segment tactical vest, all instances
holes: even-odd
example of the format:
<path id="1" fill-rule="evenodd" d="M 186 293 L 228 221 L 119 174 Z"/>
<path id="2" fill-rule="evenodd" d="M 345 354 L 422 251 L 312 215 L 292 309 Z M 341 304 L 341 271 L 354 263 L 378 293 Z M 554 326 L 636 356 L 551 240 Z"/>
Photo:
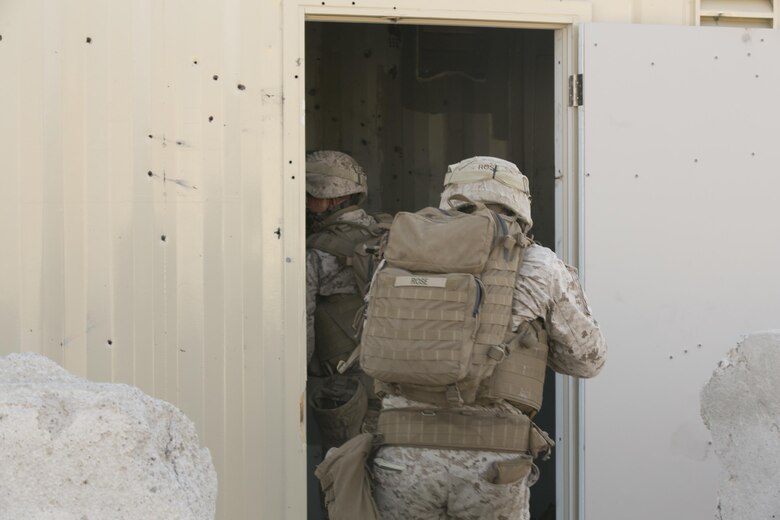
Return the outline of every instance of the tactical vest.
<path id="1" fill-rule="evenodd" d="M 544 329 L 536 322 L 523 324 L 516 333 L 512 331 L 512 303 L 517 274 L 527 247 L 531 244 L 516 221 L 493 212 L 481 204 L 472 213 L 428 208 L 415 213 L 399 213 L 393 222 L 384 256 L 386 265 L 377 272 L 371 285 L 359 359 L 363 370 L 377 381 L 377 390 L 444 408 L 447 412 L 432 410 L 383 411 L 379 425 L 388 443 L 483 449 L 496 449 L 495 436 L 517 428 L 518 416 L 488 416 L 481 422 L 480 433 L 474 437 L 472 427 L 457 428 L 458 408 L 464 404 L 487 404 L 503 398 L 531 417 L 541 406 L 548 347 Z M 507 451 L 528 451 L 533 429 L 529 417 L 522 436 L 507 442 Z M 464 413 L 468 424 L 474 425 L 475 413 Z M 444 431 L 456 432 L 454 440 L 441 436 Z"/>
<path id="2" fill-rule="evenodd" d="M 358 209 L 353 206 L 337 212 L 324 221 L 318 232 L 307 237 L 307 249 L 317 249 L 336 256 L 341 266 L 348 266 L 352 268 L 358 293 L 352 294 L 338 294 L 318 297 L 314 318 L 315 337 L 317 356 L 330 373 L 334 373 L 339 362 L 346 360 L 358 344 L 357 333 L 361 320 L 355 317 L 361 315 L 360 310 L 364 303 L 363 299 L 376 266 L 382 240 L 393 217 L 383 214 L 373 215 L 377 223 L 370 225 L 364 225 L 353 222 L 336 220 L 341 214 Z"/>

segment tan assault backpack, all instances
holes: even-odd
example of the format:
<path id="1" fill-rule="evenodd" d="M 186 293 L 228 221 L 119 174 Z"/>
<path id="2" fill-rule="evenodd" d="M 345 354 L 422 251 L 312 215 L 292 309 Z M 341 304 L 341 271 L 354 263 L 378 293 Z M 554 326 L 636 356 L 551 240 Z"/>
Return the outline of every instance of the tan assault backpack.
<path id="1" fill-rule="evenodd" d="M 531 243 L 515 220 L 495 213 L 480 203 L 472 203 L 475 209 L 470 213 L 428 207 L 416 213 L 400 212 L 393 221 L 384 257 L 386 265 L 377 272 L 371 285 L 367 313 L 361 340 L 360 363 L 363 370 L 376 379 L 380 390 L 443 407 L 457 407 L 462 404 L 485 403 L 503 398 L 531 416 L 540 408 L 547 356 L 547 343 L 544 331 L 538 324 L 526 323 L 515 334 L 511 321 L 513 296 L 516 279 L 526 249 Z"/>
<path id="2" fill-rule="evenodd" d="M 355 210 L 357 207 L 350 207 L 333 215 L 326 220 L 318 232 L 307 237 L 306 249 L 316 249 L 335 255 L 343 265 L 352 267 L 358 294 L 340 294 L 318 297 L 315 313 L 315 334 L 317 349 L 317 356 L 328 373 L 335 373 L 337 365 L 348 358 L 358 344 L 356 317 L 362 317 L 361 309 L 364 304 L 363 299 L 368 289 L 368 285 L 379 260 L 381 246 L 392 221 L 392 216 L 387 214 L 372 215 L 377 223 L 369 226 L 347 221 L 339 221 L 336 217 L 345 212 Z"/>

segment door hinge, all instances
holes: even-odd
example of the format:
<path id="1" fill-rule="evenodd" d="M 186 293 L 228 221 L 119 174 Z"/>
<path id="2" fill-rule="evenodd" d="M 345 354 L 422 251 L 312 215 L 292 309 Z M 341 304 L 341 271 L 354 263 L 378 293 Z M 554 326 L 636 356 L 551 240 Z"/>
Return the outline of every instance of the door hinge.
<path id="1" fill-rule="evenodd" d="M 569 106 L 574 107 L 583 106 L 583 74 L 569 75 Z"/>

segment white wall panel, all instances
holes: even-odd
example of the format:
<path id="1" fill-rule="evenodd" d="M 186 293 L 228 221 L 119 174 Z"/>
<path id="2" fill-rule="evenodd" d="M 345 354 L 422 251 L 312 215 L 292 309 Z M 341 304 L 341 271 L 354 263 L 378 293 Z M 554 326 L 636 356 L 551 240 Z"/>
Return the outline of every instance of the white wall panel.
<path id="1" fill-rule="evenodd" d="M 780 115 L 775 99 L 780 86 L 780 39 L 776 31 L 736 29 L 588 24 L 581 28 L 585 86 L 583 146 L 583 272 L 592 306 L 605 332 L 610 351 L 603 373 L 585 384 L 585 510 L 588 520 L 680 518 L 703 519 L 715 516 L 717 487 L 723 476 L 699 412 L 699 393 L 718 363 L 745 333 L 780 327 L 780 208 L 777 203 Z"/>

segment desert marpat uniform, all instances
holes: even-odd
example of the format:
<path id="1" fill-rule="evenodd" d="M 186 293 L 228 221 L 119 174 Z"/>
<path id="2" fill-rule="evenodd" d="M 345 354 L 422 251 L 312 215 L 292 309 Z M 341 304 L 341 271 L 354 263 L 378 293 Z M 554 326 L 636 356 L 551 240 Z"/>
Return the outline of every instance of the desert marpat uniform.
<path id="1" fill-rule="evenodd" d="M 318 296 L 329 296 L 339 294 L 357 294 L 358 290 L 355 281 L 352 267 L 345 265 L 335 255 L 316 249 L 308 249 L 306 261 L 307 273 L 306 277 L 307 315 L 307 361 L 310 362 L 316 348 L 314 318 Z M 357 209 L 345 212 L 337 216 L 336 221 L 349 222 L 368 226 L 376 223 L 375 219 L 362 209 Z"/>
<path id="2" fill-rule="evenodd" d="M 380 448 L 373 468 L 376 485 L 375 496 L 378 509 L 382 519 L 425 519 L 448 518 L 440 515 L 442 504 L 446 504 L 449 516 L 461 519 L 476 519 L 491 518 L 528 520 L 529 486 L 536 482 L 538 474 L 528 455 L 528 475 L 512 484 L 494 484 L 483 478 L 495 461 L 509 461 L 518 459 L 518 454 L 481 451 L 389 446 Z M 548 363 L 556 372 L 581 377 L 591 377 L 597 373 L 605 362 L 606 344 L 597 323 L 592 316 L 575 271 L 567 267 L 550 249 L 537 245 L 528 248 L 515 285 L 512 318 L 515 328 L 524 322 L 540 318 L 544 321 L 550 347 Z M 383 401 L 383 409 L 431 406 L 412 401 L 401 396 L 386 396 Z M 517 414 L 522 413 L 504 401 L 490 406 L 464 406 L 465 409 L 492 410 Z"/>
<path id="3" fill-rule="evenodd" d="M 378 450 L 373 466 L 376 506 L 383 520 L 442 519 L 447 518 L 474 519 L 529 520 L 529 488 L 538 479 L 538 470 L 529 455 L 488 451 L 428 448 L 405 446 L 385 446 Z M 599 372 L 606 359 L 606 343 L 597 323 L 593 318 L 575 270 L 568 267 L 548 248 L 534 244 L 529 247 L 517 276 L 513 297 L 512 322 L 515 330 L 523 323 L 541 319 L 548 336 L 549 350 L 548 365 L 557 372 L 578 377 L 592 377 Z M 505 484 L 495 484 L 490 472 L 494 470 L 496 462 L 520 464 L 523 468 L 520 478 Z M 383 410 L 402 408 L 431 408 L 431 404 L 416 402 L 399 395 L 389 395 L 382 400 Z M 521 415 L 520 411 L 504 400 L 488 405 L 464 405 L 462 409 Z"/>

